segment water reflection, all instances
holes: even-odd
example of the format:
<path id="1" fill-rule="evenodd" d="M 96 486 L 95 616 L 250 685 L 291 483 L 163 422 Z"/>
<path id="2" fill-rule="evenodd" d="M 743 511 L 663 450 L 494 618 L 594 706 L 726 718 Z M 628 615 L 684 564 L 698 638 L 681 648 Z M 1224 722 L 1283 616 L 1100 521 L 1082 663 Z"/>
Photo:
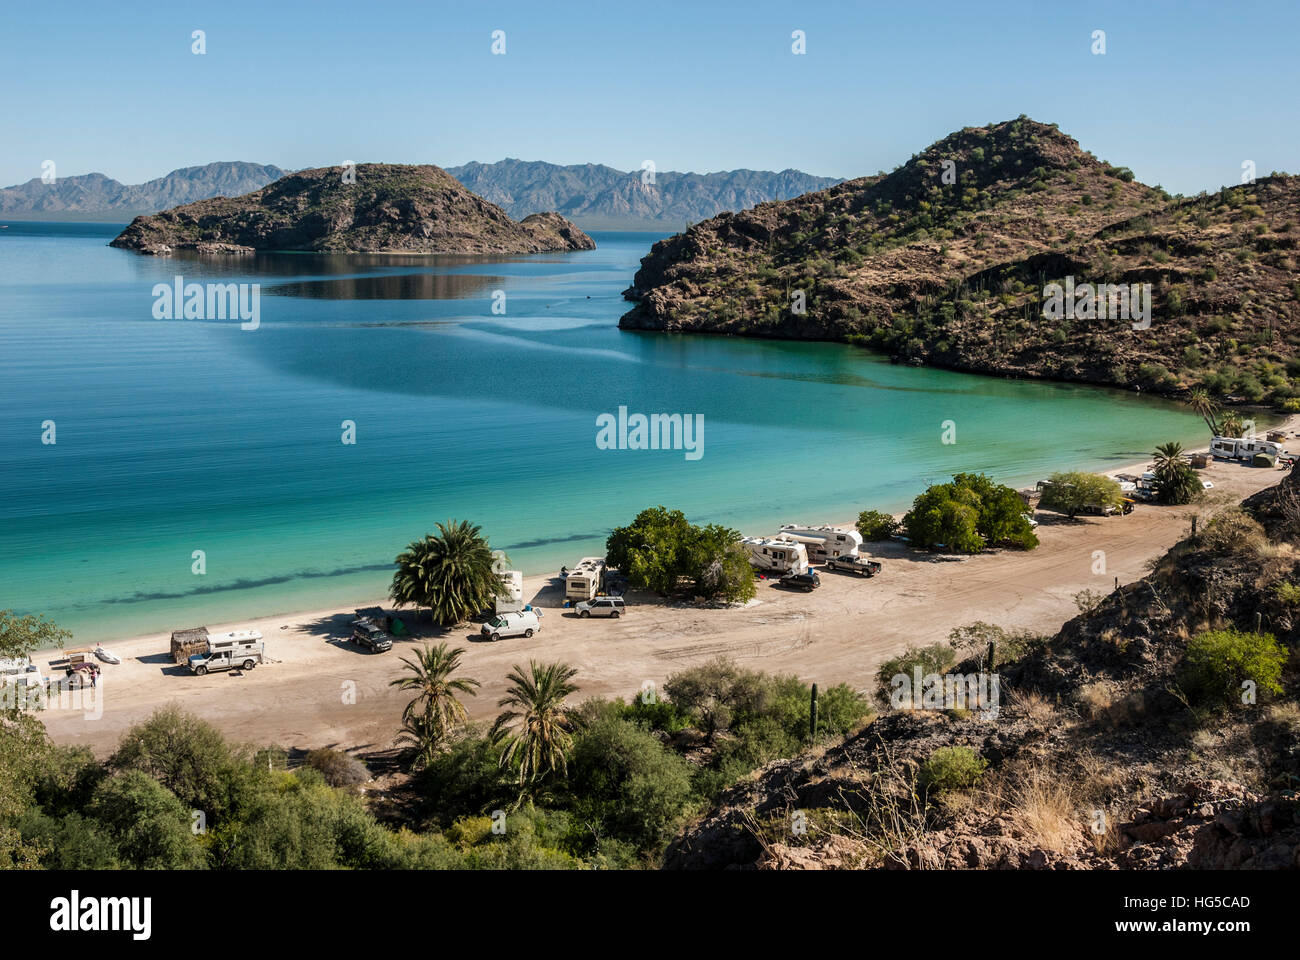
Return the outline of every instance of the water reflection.
<path id="1" fill-rule="evenodd" d="M 277 284 L 263 287 L 263 292 L 270 295 L 332 300 L 437 300 L 464 299 L 485 296 L 505 282 L 506 278 L 499 276 L 452 273 L 399 273 L 379 275 L 342 277 Z"/>

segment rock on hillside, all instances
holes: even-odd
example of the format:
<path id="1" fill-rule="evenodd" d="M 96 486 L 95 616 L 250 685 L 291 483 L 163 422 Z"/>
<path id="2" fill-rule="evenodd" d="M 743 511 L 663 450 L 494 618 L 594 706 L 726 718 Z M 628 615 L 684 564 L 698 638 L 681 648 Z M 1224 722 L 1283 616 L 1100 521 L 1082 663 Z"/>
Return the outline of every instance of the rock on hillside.
<path id="1" fill-rule="evenodd" d="M 595 249 L 592 239 L 558 214 L 537 214 L 517 223 L 498 207 L 471 193 L 437 166 L 357 165 L 355 183 L 344 183 L 339 168 L 320 168 L 292 173 L 252 194 L 236 198 L 218 197 L 135 219 L 111 245 L 148 253 L 164 253 L 178 249 L 234 253 L 269 250 L 467 254 L 516 254 Z"/>

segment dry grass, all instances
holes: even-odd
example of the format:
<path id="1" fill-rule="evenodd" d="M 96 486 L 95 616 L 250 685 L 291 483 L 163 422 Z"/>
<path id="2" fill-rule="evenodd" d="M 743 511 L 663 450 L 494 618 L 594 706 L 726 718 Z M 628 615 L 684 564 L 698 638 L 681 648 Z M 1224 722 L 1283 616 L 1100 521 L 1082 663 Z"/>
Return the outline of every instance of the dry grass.
<path id="1" fill-rule="evenodd" d="M 1045 724 L 1055 722 L 1058 716 L 1056 705 L 1050 701 L 1039 692 L 1031 690 L 1020 691 L 1014 690 L 1007 690 L 1008 705 L 1036 724 Z"/>
<path id="2" fill-rule="evenodd" d="M 1082 685 L 1076 695 L 1076 700 L 1086 717 L 1106 726 L 1117 727 L 1136 722 L 1146 715 L 1146 701 L 1142 692 L 1123 693 L 1111 683 L 1103 681 Z"/>
<path id="3" fill-rule="evenodd" d="M 1020 783 L 1016 791 L 1014 814 L 1023 824 L 1027 831 L 1042 848 L 1059 854 L 1068 852 L 1076 845 L 1079 834 L 1079 823 L 1070 791 L 1065 782 L 1043 770 L 1039 769 Z"/>

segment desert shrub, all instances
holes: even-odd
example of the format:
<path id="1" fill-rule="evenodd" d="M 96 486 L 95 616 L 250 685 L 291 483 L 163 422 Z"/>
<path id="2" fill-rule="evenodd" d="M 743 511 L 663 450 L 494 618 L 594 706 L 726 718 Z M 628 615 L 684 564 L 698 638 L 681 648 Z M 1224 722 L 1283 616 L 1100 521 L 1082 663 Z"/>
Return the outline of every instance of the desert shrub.
<path id="1" fill-rule="evenodd" d="M 879 541 L 888 540 L 899 528 L 900 524 L 893 516 L 874 510 L 869 510 L 860 513 L 856 526 L 865 541 Z"/>
<path id="2" fill-rule="evenodd" d="M 940 792 L 965 789 L 974 785 L 989 764 L 969 747 L 956 746 L 937 748 L 919 768 L 917 784 L 926 792 Z"/>
<path id="3" fill-rule="evenodd" d="M 1288 582 L 1280 582 L 1275 586 L 1275 591 L 1280 601 L 1288 605 L 1295 605 L 1300 604 L 1300 585 Z"/>
<path id="4" fill-rule="evenodd" d="M 1205 524 L 1197 538 L 1198 546 L 1214 553 L 1242 556 L 1259 556 L 1269 549 L 1268 537 L 1261 524 L 1240 507 L 1231 507 L 1216 514 Z"/>
<path id="5" fill-rule="evenodd" d="M 1046 642 L 1045 638 L 1026 631 L 1009 631 L 999 626 L 981 621 L 953 628 L 949 635 L 948 643 L 958 657 L 972 653 L 985 653 L 989 643 L 995 644 L 993 664 L 985 664 L 985 669 L 995 669 L 1000 665 L 1018 660 L 1041 648 Z M 933 672 L 943 672 L 944 668 Z"/>
<path id="6" fill-rule="evenodd" d="M 344 788 L 356 788 L 370 779 L 369 771 L 361 761 L 342 751 L 326 749 L 318 749 L 309 752 L 305 759 L 306 765 L 320 772 L 326 783 L 333 787 Z"/>
<path id="7" fill-rule="evenodd" d="M 1281 676 L 1288 654 L 1287 649 L 1279 644 L 1272 634 L 1223 629 L 1205 632 L 1194 637 L 1189 642 L 1179 677 L 1179 684 L 1191 702 L 1202 704 L 1214 703 L 1233 704 L 1243 702 L 1244 684 L 1251 683 L 1260 693 L 1277 694 L 1282 693 Z"/>
<path id="8" fill-rule="evenodd" d="M 921 670 L 922 675 L 935 674 L 944 674 L 953 667 L 958 657 L 952 646 L 942 643 L 936 643 L 925 647 L 911 646 L 898 656 L 886 661 L 878 668 L 877 677 L 883 688 L 888 688 L 894 675 L 905 674 L 910 678 L 918 666 Z"/>

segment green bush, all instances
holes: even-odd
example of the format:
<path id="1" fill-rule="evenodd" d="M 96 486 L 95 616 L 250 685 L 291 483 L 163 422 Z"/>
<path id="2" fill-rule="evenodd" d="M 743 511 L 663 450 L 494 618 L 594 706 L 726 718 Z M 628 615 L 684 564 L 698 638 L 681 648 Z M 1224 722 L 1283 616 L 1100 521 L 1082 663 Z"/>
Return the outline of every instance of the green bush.
<path id="1" fill-rule="evenodd" d="M 912 545 L 921 548 L 941 547 L 951 552 L 976 553 L 988 546 L 1012 546 L 1030 550 L 1039 544 L 1029 522 L 1025 502 L 1013 488 L 996 484 L 984 474 L 958 473 L 950 483 L 933 485 L 916 499 L 903 521 Z"/>
<path id="2" fill-rule="evenodd" d="M 1288 654 L 1287 648 L 1279 645 L 1272 634 L 1223 629 L 1201 633 L 1189 641 L 1178 681 L 1191 702 L 1234 704 L 1243 702 L 1243 683 L 1252 682 L 1259 693 L 1276 695 L 1282 693 L 1281 676 Z"/>
<path id="3" fill-rule="evenodd" d="M 924 647 L 911 646 L 898 656 L 886 661 L 878 668 L 877 677 L 882 687 L 888 689 L 894 676 L 904 674 L 910 678 L 917 667 L 921 668 L 922 675 L 947 673 L 957 661 L 957 654 L 952 646 L 942 643 L 935 643 Z"/>
<path id="4" fill-rule="evenodd" d="M 1039 508 L 1062 513 L 1071 518 L 1084 511 L 1103 511 L 1107 508 L 1118 509 L 1122 507 L 1124 499 L 1118 482 L 1106 476 L 1078 471 L 1054 472 L 1043 491 L 1039 504 Z"/>
<path id="5" fill-rule="evenodd" d="M 586 726 L 575 739 L 566 782 L 570 799 L 567 806 L 585 827 L 583 833 L 588 853 L 601 853 L 600 841 L 606 837 L 618 840 L 635 850 L 654 850 L 666 843 L 685 814 L 692 798 L 691 767 L 685 760 L 668 750 L 653 733 L 627 720 L 607 715 Z"/>
<path id="6" fill-rule="evenodd" d="M 888 540 L 899 528 L 900 524 L 893 516 L 874 510 L 869 510 L 861 512 L 856 525 L 864 541 L 872 542 Z"/>
<path id="7" fill-rule="evenodd" d="M 607 539 L 607 563 L 626 573 L 631 586 L 667 595 L 686 590 L 695 595 L 741 603 L 753 598 L 755 591 L 753 572 L 743 551 L 738 544 L 739 534 L 731 529 L 715 525 L 697 526 L 690 523 L 682 512 L 659 506 L 643 510 L 629 526 L 616 528 Z"/>
<path id="8" fill-rule="evenodd" d="M 965 789 L 974 785 L 988 766 L 988 762 L 968 747 L 956 746 L 937 748 L 921 766 L 918 773 L 918 786 L 928 792 L 940 792 Z"/>

